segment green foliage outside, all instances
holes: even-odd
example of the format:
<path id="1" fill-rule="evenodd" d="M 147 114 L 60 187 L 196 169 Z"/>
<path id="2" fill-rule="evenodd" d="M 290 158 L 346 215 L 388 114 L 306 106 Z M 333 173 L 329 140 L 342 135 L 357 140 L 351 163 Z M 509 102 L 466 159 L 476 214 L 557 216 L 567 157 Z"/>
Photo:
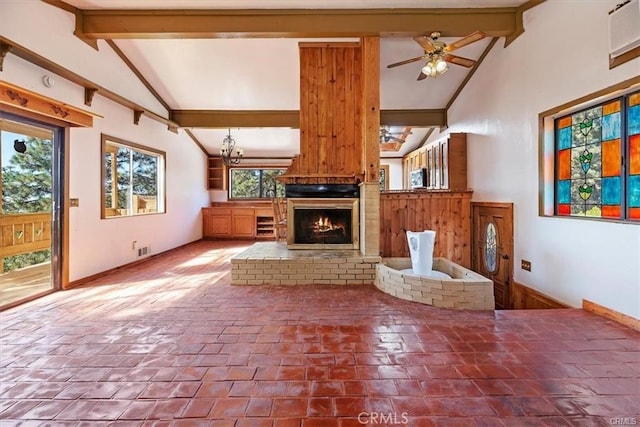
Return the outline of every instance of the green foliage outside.
<path id="1" fill-rule="evenodd" d="M 112 204 L 112 188 L 113 184 L 112 169 L 112 164 L 113 158 L 110 153 L 105 153 L 105 206 L 120 209 L 129 209 L 131 205 L 130 194 L 131 186 L 133 195 L 146 196 L 158 196 L 158 157 L 153 155 L 145 154 L 129 148 L 119 146 L 117 151 L 116 160 L 117 190 L 117 205 Z"/>
<path id="2" fill-rule="evenodd" d="M 50 212 L 52 207 L 52 145 L 50 141 L 37 138 L 28 138 L 26 152 L 22 154 L 17 153 L 11 159 L 8 165 L 2 168 L 2 210 L 4 214 Z"/>
<path id="3" fill-rule="evenodd" d="M 7 272 L 27 267 L 45 262 L 49 262 L 51 259 L 51 252 L 50 248 L 45 250 L 37 251 L 28 253 L 5 257 L 4 260 L 4 268 L 3 272 Z"/>
<path id="4" fill-rule="evenodd" d="M 276 177 L 284 173 L 285 169 L 255 169 L 235 168 L 231 170 L 230 179 L 231 198 L 270 198 L 274 196 L 284 197 L 284 186 L 276 180 Z"/>
<path id="5" fill-rule="evenodd" d="M 8 165 L 2 167 L 2 214 L 37 213 L 41 212 L 50 213 L 52 209 L 52 141 L 31 137 L 27 139 L 27 151 L 22 154 L 17 153 L 11 157 Z M 5 257 L 3 271 L 6 272 L 49 261 L 51 257 L 51 250 L 43 250 L 35 252 Z"/>

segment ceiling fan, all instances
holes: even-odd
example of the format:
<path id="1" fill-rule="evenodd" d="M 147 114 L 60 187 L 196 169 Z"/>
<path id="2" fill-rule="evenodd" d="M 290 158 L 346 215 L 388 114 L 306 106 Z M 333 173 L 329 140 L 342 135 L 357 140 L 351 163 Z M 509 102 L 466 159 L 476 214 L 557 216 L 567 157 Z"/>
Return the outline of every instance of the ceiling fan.
<path id="1" fill-rule="evenodd" d="M 450 44 L 447 44 L 439 40 L 440 36 L 440 32 L 432 32 L 430 36 L 420 36 L 413 38 L 424 50 L 425 54 L 417 57 L 387 65 L 387 69 L 427 59 L 427 62 L 416 79 L 419 81 L 429 77 L 436 77 L 447 71 L 448 67 L 448 63 L 459 65 L 470 68 L 477 62 L 474 60 L 450 54 L 450 52 L 480 40 L 486 36 L 482 31 L 476 31 Z"/>
<path id="2" fill-rule="evenodd" d="M 392 132 L 388 126 L 380 126 L 380 143 L 384 143 L 395 142 L 404 143 L 406 136 L 412 134 L 410 131 Z M 400 135 L 398 136 L 395 135 Z"/>

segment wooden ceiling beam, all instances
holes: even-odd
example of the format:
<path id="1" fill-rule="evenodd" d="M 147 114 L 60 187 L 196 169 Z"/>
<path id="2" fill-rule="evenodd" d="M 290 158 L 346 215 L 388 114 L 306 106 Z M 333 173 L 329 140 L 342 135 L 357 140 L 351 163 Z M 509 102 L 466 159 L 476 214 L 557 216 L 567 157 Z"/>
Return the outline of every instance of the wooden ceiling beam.
<path id="1" fill-rule="evenodd" d="M 387 36 L 417 36 L 438 30 L 443 37 L 461 37 L 479 29 L 492 38 L 513 35 L 518 29 L 518 7 L 501 8 L 385 9 L 293 9 L 219 10 L 82 10 L 76 14 L 76 35 L 90 39 L 205 38 L 344 37 Z"/>
<path id="2" fill-rule="evenodd" d="M 299 110 L 172 110 L 171 120 L 178 123 L 180 127 L 187 128 L 251 128 L 270 127 L 299 128 Z M 441 126 L 446 126 L 446 110 L 440 109 L 394 110 L 384 110 L 380 112 L 381 125 L 422 127 Z"/>
<path id="3" fill-rule="evenodd" d="M 268 127 L 299 128 L 299 110 L 172 110 L 171 117 L 173 121 L 179 123 L 180 127 L 187 128 L 253 128 Z"/>
<path id="4" fill-rule="evenodd" d="M 396 126 L 425 127 L 441 127 L 447 125 L 445 109 L 413 109 L 389 110 L 381 109 L 381 125 Z"/>

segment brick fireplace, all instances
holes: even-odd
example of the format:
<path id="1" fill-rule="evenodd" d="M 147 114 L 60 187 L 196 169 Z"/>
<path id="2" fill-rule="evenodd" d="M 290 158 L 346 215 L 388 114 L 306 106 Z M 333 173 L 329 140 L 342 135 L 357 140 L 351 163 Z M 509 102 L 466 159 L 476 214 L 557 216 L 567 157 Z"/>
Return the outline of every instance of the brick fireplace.
<path id="1" fill-rule="evenodd" d="M 379 249 L 380 238 L 379 147 L 379 66 L 379 38 L 366 36 L 359 42 L 300 43 L 300 154 L 294 158 L 286 173 L 279 177 L 279 181 L 286 185 L 288 240 L 287 246 L 277 242 L 260 242 L 232 259 L 232 284 L 241 285 L 364 284 L 373 283 L 376 265 L 380 262 Z"/>

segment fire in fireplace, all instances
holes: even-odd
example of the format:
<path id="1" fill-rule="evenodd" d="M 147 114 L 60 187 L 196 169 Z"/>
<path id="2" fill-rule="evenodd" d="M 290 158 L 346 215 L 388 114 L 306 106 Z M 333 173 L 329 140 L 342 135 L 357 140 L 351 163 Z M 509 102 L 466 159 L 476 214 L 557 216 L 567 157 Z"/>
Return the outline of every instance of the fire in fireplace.
<path id="1" fill-rule="evenodd" d="M 334 199 L 315 199 L 289 198 L 288 203 L 288 214 L 287 247 L 291 249 L 359 249 L 359 222 L 358 199 L 348 198 Z"/>
<path id="2" fill-rule="evenodd" d="M 295 236 L 294 243 L 299 244 L 351 244 L 352 235 L 351 231 L 352 225 L 351 219 L 352 215 L 351 209 L 321 209 L 296 209 L 294 212 L 294 218 Z"/>

